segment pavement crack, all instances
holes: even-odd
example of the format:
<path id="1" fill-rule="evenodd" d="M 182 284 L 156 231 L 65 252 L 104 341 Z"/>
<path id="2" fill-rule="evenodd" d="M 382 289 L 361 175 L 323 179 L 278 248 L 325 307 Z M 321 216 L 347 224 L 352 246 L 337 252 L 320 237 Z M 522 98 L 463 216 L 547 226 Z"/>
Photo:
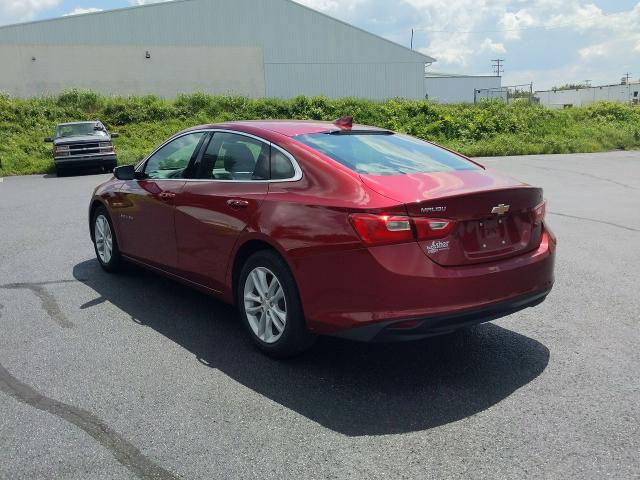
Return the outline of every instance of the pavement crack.
<path id="1" fill-rule="evenodd" d="M 54 415 L 80 428 L 112 453 L 116 460 L 141 479 L 174 480 L 180 478 L 169 471 L 158 465 L 141 453 L 139 449 L 110 427 L 101 419 L 89 411 L 46 397 L 13 376 L 0 363 L 0 390 L 19 401 L 34 408 Z"/>
<path id="2" fill-rule="evenodd" d="M 71 283 L 73 281 L 63 280 L 64 281 L 32 283 L 13 283 L 2 285 L 0 285 L 0 288 L 5 289 L 27 289 L 33 292 L 41 301 L 42 307 L 45 311 L 56 323 L 63 328 L 72 328 L 74 325 L 66 316 L 62 311 L 54 295 L 53 295 L 44 287 L 47 285 L 67 283 Z"/>
<path id="3" fill-rule="evenodd" d="M 604 224 L 612 226 L 634 232 L 640 232 L 640 229 L 632 227 L 622 225 L 607 221 L 578 216 L 567 214 L 555 212 L 547 212 L 552 215 L 575 219 L 597 223 Z"/>

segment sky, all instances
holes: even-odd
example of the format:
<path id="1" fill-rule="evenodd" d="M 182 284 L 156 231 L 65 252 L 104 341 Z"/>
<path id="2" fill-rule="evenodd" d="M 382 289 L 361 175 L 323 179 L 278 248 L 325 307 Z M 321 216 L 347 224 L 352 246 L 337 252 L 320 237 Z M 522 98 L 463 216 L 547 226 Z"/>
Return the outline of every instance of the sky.
<path id="1" fill-rule="evenodd" d="M 640 0 L 335 0 L 298 0 L 298 2 L 406 46 L 410 46 L 412 28 L 414 32 L 414 48 L 438 60 L 429 69 L 439 72 L 474 74 L 491 74 L 493 59 L 504 59 L 503 86 L 534 82 L 534 89 L 544 89 L 569 83 L 584 83 L 588 79 L 593 85 L 617 83 L 627 71 L 634 80 L 640 79 Z M 0 25 L 138 5 L 164 0 L 0 0 Z"/>

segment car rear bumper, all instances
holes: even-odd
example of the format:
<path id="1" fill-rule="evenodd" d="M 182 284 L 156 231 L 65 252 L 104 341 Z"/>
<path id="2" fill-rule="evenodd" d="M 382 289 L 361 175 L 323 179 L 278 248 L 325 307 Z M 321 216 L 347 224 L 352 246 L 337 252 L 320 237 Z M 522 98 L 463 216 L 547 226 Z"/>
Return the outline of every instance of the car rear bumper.
<path id="1" fill-rule="evenodd" d="M 412 319 L 408 321 L 399 321 L 395 320 L 375 323 L 338 332 L 334 336 L 361 341 L 373 341 L 377 342 L 415 340 L 428 337 L 446 334 L 461 328 L 494 320 L 542 303 L 551 290 L 550 288 L 543 291 L 494 304 L 490 306 L 452 314 L 441 315 L 420 319 Z"/>
<path id="2" fill-rule="evenodd" d="M 114 154 L 101 154 L 97 155 L 91 155 L 67 157 L 55 157 L 54 162 L 57 167 L 79 167 L 102 166 L 110 166 L 117 163 L 117 156 Z"/>
<path id="3" fill-rule="evenodd" d="M 555 237 L 546 228 L 540 246 L 535 250 L 505 260 L 455 267 L 443 267 L 430 260 L 416 242 L 341 252 L 296 260 L 293 265 L 309 330 L 317 333 L 369 340 L 406 337 L 414 338 L 448 332 L 462 326 L 498 318 L 543 301 L 554 283 Z M 408 329 L 390 328 L 394 323 L 418 320 L 415 325 Z"/>

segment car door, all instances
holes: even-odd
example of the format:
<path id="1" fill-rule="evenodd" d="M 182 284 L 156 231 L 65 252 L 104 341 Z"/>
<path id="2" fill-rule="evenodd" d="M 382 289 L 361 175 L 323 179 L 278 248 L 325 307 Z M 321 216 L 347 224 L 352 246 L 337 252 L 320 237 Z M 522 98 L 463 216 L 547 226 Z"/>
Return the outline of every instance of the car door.
<path id="1" fill-rule="evenodd" d="M 233 132 L 217 131 L 208 142 L 199 161 L 197 178 L 188 181 L 176 198 L 176 232 L 179 268 L 182 276 L 221 293 L 225 288 L 225 280 L 231 254 L 238 239 L 258 210 L 268 190 L 270 144 L 253 136 Z"/>
<path id="2" fill-rule="evenodd" d="M 172 139 L 153 153 L 139 170 L 137 179 L 125 181 L 121 188 L 117 220 L 119 224 L 119 235 L 120 249 L 124 254 L 144 262 L 169 271 L 174 271 L 177 265 L 177 256 L 175 232 L 175 198 L 182 191 L 191 161 L 196 157 L 201 144 L 208 133 L 202 131 L 188 133 Z"/>

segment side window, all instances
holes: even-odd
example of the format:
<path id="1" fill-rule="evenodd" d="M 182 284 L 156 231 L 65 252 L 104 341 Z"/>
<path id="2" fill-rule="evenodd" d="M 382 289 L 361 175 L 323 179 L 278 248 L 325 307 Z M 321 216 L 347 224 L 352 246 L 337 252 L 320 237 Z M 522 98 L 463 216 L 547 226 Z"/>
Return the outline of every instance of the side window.
<path id="1" fill-rule="evenodd" d="M 253 138 L 238 134 L 220 132 L 216 132 L 207 147 L 202 158 L 200 171 L 197 178 L 224 180 L 239 180 L 243 181 L 260 180 L 267 180 L 269 176 L 269 145 Z"/>
<path id="2" fill-rule="evenodd" d="M 155 153 L 147 162 L 144 169 L 147 178 L 154 179 L 163 179 L 184 178 L 185 171 L 200 141 L 205 134 L 203 131 L 191 134 L 187 134 L 176 139 L 167 144 Z"/>
<path id="3" fill-rule="evenodd" d="M 295 175 L 295 170 L 290 159 L 279 150 L 275 148 L 271 148 L 271 179 L 276 180 L 281 180 L 293 178 Z"/>

